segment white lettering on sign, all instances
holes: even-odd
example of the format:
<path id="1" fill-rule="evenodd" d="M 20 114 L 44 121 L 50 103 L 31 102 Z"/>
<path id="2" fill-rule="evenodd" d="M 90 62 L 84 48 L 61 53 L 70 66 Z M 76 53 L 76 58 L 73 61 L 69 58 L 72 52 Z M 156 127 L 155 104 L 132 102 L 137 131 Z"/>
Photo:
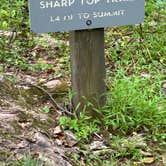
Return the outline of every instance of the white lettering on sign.
<path id="1" fill-rule="evenodd" d="M 91 17 L 95 19 L 96 18 L 110 17 L 117 16 L 123 16 L 125 14 L 125 10 L 117 10 L 115 11 L 111 11 L 107 12 L 103 11 L 99 12 L 87 13 L 78 13 L 79 19 L 87 19 Z"/>
<path id="2" fill-rule="evenodd" d="M 101 1 L 102 0 L 81 0 L 81 4 L 84 5 L 84 4 L 91 5 L 95 5 Z"/>
<path id="3" fill-rule="evenodd" d="M 59 0 L 52 1 L 54 0 L 47 1 L 49 0 L 45 1 L 44 0 L 40 1 L 40 7 L 41 9 L 54 8 L 58 8 L 69 7 L 75 4 L 77 2 L 74 0 L 65 0 L 57 1 Z M 104 1 L 104 0 L 80 0 L 80 5 L 95 5 L 100 3 Z M 105 0 L 105 4 L 106 3 L 109 4 L 107 3 L 112 3 L 127 2 L 131 2 L 135 0 Z"/>
<path id="4" fill-rule="evenodd" d="M 60 2 L 57 0 L 55 1 L 40 1 L 40 7 L 41 9 L 50 8 L 65 7 L 69 7 L 75 3 L 75 0 L 61 0 Z"/>
<path id="5" fill-rule="evenodd" d="M 104 12 L 93 12 L 93 18 L 99 18 L 106 17 L 119 16 L 123 16 L 125 14 L 125 10 L 116 10 L 118 11 L 106 12 L 102 11 Z"/>
<path id="6" fill-rule="evenodd" d="M 94 28 L 98 28 L 111 26 L 120 25 L 134 24 L 142 22 L 144 17 L 144 8 L 145 0 L 29 0 L 30 4 L 31 28 L 36 32 L 52 32 L 68 30 L 74 30 Z"/>

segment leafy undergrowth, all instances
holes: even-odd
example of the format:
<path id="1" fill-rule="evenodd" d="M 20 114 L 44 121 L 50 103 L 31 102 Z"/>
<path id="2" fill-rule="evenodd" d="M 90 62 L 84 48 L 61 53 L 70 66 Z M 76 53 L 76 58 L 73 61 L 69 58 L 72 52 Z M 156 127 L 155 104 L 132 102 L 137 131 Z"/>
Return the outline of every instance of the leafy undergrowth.
<path id="1" fill-rule="evenodd" d="M 56 89 L 52 90 L 47 89 L 49 93 L 58 101 L 64 104 L 60 107 L 69 110 L 70 106 L 71 92 L 65 92 L 70 86 L 70 74 L 68 33 L 55 33 L 40 35 L 31 33 L 29 29 L 29 25 L 26 1 L 7 2 L 2 0 L 0 15 L 0 20 L 2 23 L 0 26 L 0 71 L 1 75 L 12 76 L 12 84 L 8 85 L 5 92 L 3 86 L 1 86 L 0 109 L 1 115 L 12 118 L 16 116 L 13 127 L 17 131 L 7 128 L 3 131 L 3 127 L 0 129 L 0 164 L 4 165 L 19 166 L 31 166 L 44 165 L 48 163 L 46 153 L 58 160 L 64 160 L 69 165 L 80 166 L 84 165 L 89 166 L 121 166 L 134 165 L 132 166 L 147 165 L 162 166 L 166 165 L 166 94 L 166 33 L 165 29 L 166 11 L 166 4 L 164 0 L 152 0 L 146 1 L 146 5 L 145 22 L 139 25 L 109 28 L 105 30 L 105 46 L 107 78 L 106 82 L 108 91 L 105 95 L 107 96 L 107 101 L 104 107 L 96 111 L 104 118 L 92 120 L 85 112 L 82 112 L 79 118 L 71 118 L 64 113 L 60 113 L 61 116 L 56 116 L 54 106 L 50 101 L 50 96 L 42 90 L 52 79 L 56 84 Z M 5 113 L 6 108 L 14 101 L 17 106 L 21 106 L 24 117 L 17 117 L 18 110 L 12 113 L 13 107 Z M 36 85 L 32 90 L 37 89 L 34 94 L 29 90 L 24 90 L 23 85 L 20 85 L 20 81 L 25 83 L 29 82 Z M 51 119 L 55 118 L 55 124 L 51 125 L 46 122 L 39 123 L 45 116 Z M 21 103 L 32 104 L 31 108 L 22 107 Z M 39 119 L 36 124 L 35 117 L 29 115 L 32 111 Z M 8 125 L 8 122 L 2 120 L 0 126 Z M 6 98 L 6 91 L 13 91 L 12 96 L 8 94 Z M 60 92 L 57 87 L 59 80 L 61 85 Z M 10 104 L 6 101 L 11 97 Z M 13 157 L 11 149 L 15 152 Z M 3 150 L 4 142 L 6 151 Z M 31 88 L 27 84 L 25 88 Z M 65 86 L 61 83 L 65 81 Z M 13 158 L 18 159 L 13 162 Z M 14 92 L 15 87 L 18 91 Z M 32 135 L 36 138 L 30 138 Z M 39 97 L 36 99 L 35 94 Z M 21 134 L 23 131 L 25 135 Z"/>
<path id="2" fill-rule="evenodd" d="M 162 161 L 162 157 L 164 158 L 166 144 L 165 139 L 166 141 L 166 101 L 164 96 L 161 92 L 160 87 L 160 79 L 148 76 L 148 77 L 129 76 L 127 77 L 125 76 L 121 78 L 115 78 L 111 80 L 113 86 L 108 93 L 107 104 L 100 110 L 96 110 L 103 117 L 102 121 L 97 119 L 93 121 L 83 113 L 81 114 L 80 119 L 72 119 L 64 117 L 60 117 L 60 123 L 63 128 L 67 130 L 72 130 L 81 140 L 85 140 L 86 144 L 90 140 L 93 142 L 95 139 L 95 133 L 98 137 L 97 140 L 99 141 L 95 148 L 99 150 L 99 155 L 95 156 L 91 155 L 92 159 L 85 155 L 89 161 L 85 164 L 89 165 L 96 161 L 95 157 L 97 157 L 96 165 L 125 165 L 124 162 L 128 162 L 129 165 L 154 164 L 158 164 L 154 161 Z M 101 142 L 106 146 L 102 152 L 102 148 L 100 144 Z M 104 163 L 100 162 L 105 159 Z M 91 153 L 94 153 L 94 148 Z M 113 161 L 116 164 L 112 164 Z"/>

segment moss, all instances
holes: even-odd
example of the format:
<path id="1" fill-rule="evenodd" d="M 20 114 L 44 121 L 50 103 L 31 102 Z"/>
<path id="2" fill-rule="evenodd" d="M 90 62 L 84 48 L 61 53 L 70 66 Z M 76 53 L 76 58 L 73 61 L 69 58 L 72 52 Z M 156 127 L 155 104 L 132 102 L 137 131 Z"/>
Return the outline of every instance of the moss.
<path id="1" fill-rule="evenodd" d="M 0 161 L 5 162 L 3 161 L 7 161 L 5 160 L 10 157 L 11 153 L 10 151 L 5 148 L 6 149 L 0 150 Z"/>
<path id="2" fill-rule="evenodd" d="M 17 135 L 21 134 L 21 127 L 19 126 L 17 121 L 15 120 L 11 122 L 10 123 L 10 124 L 13 128 L 14 126 L 14 131 L 13 135 Z M 10 134 L 11 134 L 11 133 L 10 132 Z"/>
<path id="3" fill-rule="evenodd" d="M 29 119 L 33 119 L 33 115 L 29 113 L 22 112 L 21 111 L 18 115 L 19 120 L 21 121 L 25 121 L 25 122 L 29 120 Z"/>

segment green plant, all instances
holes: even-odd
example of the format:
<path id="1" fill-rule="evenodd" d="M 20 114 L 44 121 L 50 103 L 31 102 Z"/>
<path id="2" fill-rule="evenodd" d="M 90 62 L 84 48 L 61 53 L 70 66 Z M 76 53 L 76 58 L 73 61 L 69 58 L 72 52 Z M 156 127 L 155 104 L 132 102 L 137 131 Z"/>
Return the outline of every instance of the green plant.
<path id="1" fill-rule="evenodd" d="M 50 112 L 50 108 L 45 106 L 45 107 L 42 108 L 43 112 L 48 113 Z"/>
<path id="2" fill-rule="evenodd" d="M 107 129 L 111 128 L 114 130 L 120 131 L 124 134 L 131 133 L 137 131 L 147 132 L 155 134 L 160 134 L 161 135 L 165 133 L 166 120 L 162 117 L 166 117 L 166 105 L 165 100 L 160 92 L 160 82 L 156 79 L 145 78 L 141 78 L 137 76 L 133 76 L 129 77 L 125 77 L 120 79 L 115 79 L 113 83 L 115 88 L 111 88 L 110 91 L 111 96 L 108 100 L 107 104 L 103 110 L 104 115 L 105 126 Z"/>
<path id="3" fill-rule="evenodd" d="M 67 129 L 71 130 L 75 133 L 77 137 L 81 139 L 85 139 L 88 140 L 89 136 L 95 132 L 98 132 L 99 131 L 99 127 L 97 126 L 97 122 L 95 121 L 91 121 L 91 117 L 90 116 L 86 116 L 83 112 L 81 113 L 79 118 L 73 119 L 66 117 L 61 117 L 60 120 L 60 125 L 61 125 L 63 129 Z"/>

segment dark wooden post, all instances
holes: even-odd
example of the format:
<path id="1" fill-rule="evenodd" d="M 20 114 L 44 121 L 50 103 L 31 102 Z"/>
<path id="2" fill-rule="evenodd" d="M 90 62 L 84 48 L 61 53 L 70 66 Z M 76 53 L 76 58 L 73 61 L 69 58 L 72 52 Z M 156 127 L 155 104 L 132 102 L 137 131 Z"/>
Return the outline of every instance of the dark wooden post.
<path id="1" fill-rule="evenodd" d="M 74 31 L 70 32 L 70 37 L 71 55 L 72 81 L 72 89 L 74 93 L 73 100 L 74 107 L 76 107 L 80 102 L 80 106 L 78 111 L 81 111 L 87 104 L 89 102 L 93 104 L 95 108 L 97 108 L 101 106 L 105 103 L 105 99 L 104 95 L 105 91 L 105 70 L 104 49 L 104 28 L 100 28 L 102 29 L 84 30 Z M 93 109 L 89 109 L 91 114 Z"/>

